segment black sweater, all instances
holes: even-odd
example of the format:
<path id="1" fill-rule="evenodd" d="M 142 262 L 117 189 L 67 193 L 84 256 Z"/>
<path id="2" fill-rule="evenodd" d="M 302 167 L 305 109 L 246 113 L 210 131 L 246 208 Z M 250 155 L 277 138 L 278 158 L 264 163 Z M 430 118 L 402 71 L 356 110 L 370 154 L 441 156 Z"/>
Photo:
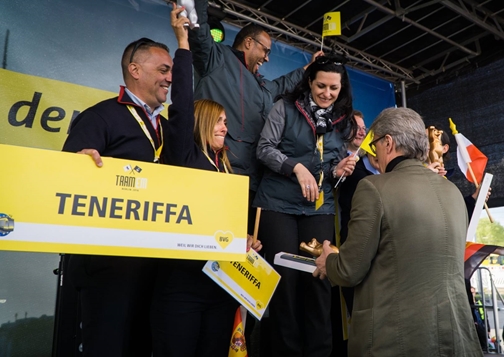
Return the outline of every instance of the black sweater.
<path id="1" fill-rule="evenodd" d="M 70 132 L 63 146 L 63 151 L 72 152 L 77 152 L 83 149 L 96 149 L 102 156 L 139 161 L 154 162 L 154 149 L 137 121 L 129 111 L 126 105 L 132 105 L 144 122 L 157 148 L 159 147 L 160 141 L 155 130 L 143 109 L 134 103 L 124 90 L 122 86 L 118 97 L 101 102 L 87 109 L 77 116 L 72 123 Z M 161 116 L 160 121 L 162 126 L 166 126 L 167 120 Z M 162 156 L 166 151 L 166 145 L 164 146 Z"/>

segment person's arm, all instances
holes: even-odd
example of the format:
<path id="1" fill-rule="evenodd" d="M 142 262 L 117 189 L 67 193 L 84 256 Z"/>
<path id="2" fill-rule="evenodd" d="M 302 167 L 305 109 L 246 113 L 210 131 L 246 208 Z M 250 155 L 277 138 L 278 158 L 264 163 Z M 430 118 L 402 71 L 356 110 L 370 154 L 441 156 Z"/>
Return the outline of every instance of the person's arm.
<path id="1" fill-rule="evenodd" d="M 189 31 L 189 42 L 191 51 L 194 57 L 194 68 L 197 74 L 201 77 L 206 76 L 216 68 L 222 66 L 222 54 L 218 47 L 224 45 L 217 45 L 214 41 L 211 35 L 207 12 L 208 4 L 208 0 L 195 0 L 195 7 L 198 17 L 199 28 L 196 28 Z"/>
<path id="2" fill-rule="evenodd" d="M 301 189 L 302 194 L 307 200 L 312 202 L 319 197 L 317 182 L 311 172 L 303 165 L 295 160 L 289 158 L 285 155 L 277 148 L 282 138 L 285 125 L 285 106 L 283 100 L 276 103 L 270 112 L 264 126 L 259 139 L 256 154 L 259 161 L 275 172 L 288 176 L 295 174 Z"/>
<path id="3" fill-rule="evenodd" d="M 323 55 L 323 51 L 318 51 L 313 54 L 311 60 L 308 64 L 289 73 L 270 81 L 265 80 L 265 84 L 268 89 L 272 94 L 273 98 L 284 93 L 293 89 L 297 83 L 301 81 L 304 73 L 307 67 L 312 63 L 313 63 L 318 56 Z"/>
<path id="4" fill-rule="evenodd" d="M 334 159 L 331 165 L 331 169 L 329 173 L 326 173 L 326 178 L 333 186 L 337 183 L 341 176 L 351 176 L 353 173 L 356 165 L 357 157 L 353 155 L 350 155 L 339 161 Z"/>
<path id="5" fill-rule="evenodd" d="M 256 154 L 258 160 L 272 170 L 272 171 L 286 175 L 292 174 L 294 167 L 297 163 L 295 160 L 290 159 L 277 148 L 281 140 L 285 125 L 285 107 L 283 101 L 279 101 L 274 106 L 270 112 L 266 120 L 259 139 Z"/>
<path id="6" fill-rule="evenodd" d="M 171 21 L 171 25 L 178 43 L 178 48 L 188 50 L 190 49 L 189 45 L 188 36 L 188 25 L 190 21 L 187 17 L 179 16 L 185 9 L 184 7 L 178 8 L 176 7 L 176 3 L 172 1 Z"/>
<path id="7" fill-rule="evenodd" d="M 471 195 L 469 195 L 464 197 L 464 201 L 466 206 L 469 219 L 471 219 L 472 215 L 474 211 L 476 202 L 475 198 Z"/>
<path id="8" fill-rule="evenodd" d="M 77 116 L 75 120 L 72 122 L 69 134 L 63 146 L 62 151 L 69 152 L 78 152 L 84 149 L 92 148 L 102 154 L 107 146 L 107 134 L 109 130 L 107 123 L 100 115 L 91 108 L 86 110 Z"/>
<path id="9" fill-rule="evenodd" d="M 101 158 L 101 154 L 104 150 L 107 144 L 107 125 L 101 116 L 89 109 L 79 115 L 74 121 L 69 134 L 63 146 L 62 151 L 89 155 L 98 167 L 102 167 L 103 163 Z"/>
<path id="10" fill-rule="evenodd" d="M 188 50 L 187 29 L 182 25 L 189 22 L 188 18 L 181 17 L 177 17 L 183 8 L 176 9 L 175 7 L 171 14 L 172 26 L 180 48 L 176 51 L 174 59 L 174 65 L 172 71 L 172 77 L 171 96 L 172 104 L 168 107 L 169 120 L 164 126 L 165 142 L 168 147 L 167 154 L 167 163 L 169 164 L 181 166 L 185 165 L 189 157 L 194 153 L 199 150 L 194 140 L 194 106 L 192 82 L 192 53 Z"/>
<path id="11" fill-rule="evenodd" d="M 305 70 L 307 69 L 309 65 L 310 65 L 316 61 L 317 57 L 322 56 L 324 56 L 324 52 L 321 50 L 318 51 L 312 54 L 312 57 L 309 63 L 308 63 L 302 68 Z"/>
<path id="12" fill-rule="evenodd" d="M 383 214 L 383 208 L 380 196 L 377 190 L 367 179 L 363 179 L 359 183 L 352 202 L 351 219 L 348 229 L 348 236 L 346 241 L 340 248 L 340 254 L 330 254 L 327 258 L 326 264 L 327 276 L 332 285 L 347 286 L 356 286 L 364 279 L 370 270 L 371 264 L 377 253 L 380 239 L 381 221 Z"/>
<path id="13" fill-rule="evenodd" d="M 296 84 L 302 80 L 304 72 L 305 72 L 303 68 L 299 68 L 286 74 L 271 81 L 268 80 L 264 80 L 265 87 L 270 91 L 273 98 L 279 95 L 283 94 L 288 91 L 291 91 L 296 85 Z"/>

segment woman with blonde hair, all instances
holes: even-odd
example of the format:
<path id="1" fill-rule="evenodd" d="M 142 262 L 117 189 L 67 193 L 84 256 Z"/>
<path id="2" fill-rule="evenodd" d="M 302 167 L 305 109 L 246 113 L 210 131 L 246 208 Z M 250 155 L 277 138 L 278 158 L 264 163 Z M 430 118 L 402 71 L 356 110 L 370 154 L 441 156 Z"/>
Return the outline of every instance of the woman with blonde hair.
<path id="1" fill-rule="evenodd" d="M 227 132 L 227 122 L 224 107 L 220 104 L 214 101 L 206 99 L 201 99 L 194 102 L 194 114 L 195 118 L 194 131 L 194 138 L 195 144 L 199 147 L 206 157 L 214 156 L 213 162 L 218 161 L 226 173 L 231 173 L 232 171 L 224 144 L 224 139 Z"/>
<path id="2" fill-rule="evenodd" d="M 235 312 L 239 304 L 225 291 L 201 271 L 206 261 L 166 259 L 159 261 L 159 266 L 151 311 L 151 322 L 153 338 L 153 357 L 187 356 L 227 356 L 232 334 Z M 232 173 L 224 144 L 227 128 L 226 114 L 223 106 L 216 102 L 205 99 L 193 102 L 193 88 L 192 57 L 187 39 L 187 29 L 182 25 L 189 20 L 177 16 L 183 8 L 178 9 L 174 8 L 172 15 L 172 25 L 180 47 L 176 52 L 173 65 L 171 95 L 172 103 L 169 107 L 169 121 L 163 128 L 164 141 L 167 146 L 165 164 L 228 173 Z M 258 240 L 253 246 L 258 251 L 261 246 Z M 221 187 L 210 188 L 221 190 Z"/>

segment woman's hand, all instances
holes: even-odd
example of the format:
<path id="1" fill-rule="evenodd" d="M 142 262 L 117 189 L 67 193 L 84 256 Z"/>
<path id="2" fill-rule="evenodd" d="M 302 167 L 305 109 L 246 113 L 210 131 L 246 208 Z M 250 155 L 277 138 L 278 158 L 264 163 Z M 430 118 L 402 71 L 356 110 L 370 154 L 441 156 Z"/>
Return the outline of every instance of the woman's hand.
<path id="1" fill-rule="evenodd" d="M 254 249 L 257 253 L 258 252 L 262 249 L 262 244 L 260 240 L 256 240 L 254 243 L 254 239 L 252 235 L 247 234 L 247 253 L 250 249 L 250 248 Z"/>
<path id="2" fill-rule="evenodd" d="M 352 155 L 341 160 L 333 170 L 333 175 L 336 179 L 336 177 L 348 176 L 352 175 L 353 172 L 355 168 L 356 160 L 356 156 Z"/>
<path id="3" fill-rule="evenodd" d="M 438 162 L 434 162 L 426 166 L 430 169 L 441 176 L 445 176 L 447 172 L 443 166 Z"/>
<path id="4" fill-rule="evenodd" d="M 318 186 L 313 175 L 312 176 L 311 172 L 303 165 L 299 163 L 295 165 L 293 172 L 294 172 L 301 187 L 302 193 L 304 198 L 305 198 L 309 201 L 314 202 L 319 197 Z"/>
<path id="5" fill-rule="evenodd" d="M 177 8 L 176 2 L 172 2 L 171 21 L 172 28 L 177 39 L 179 48 L 185 49 L 189 50 L 188 33 L 188 25 L 190 22 L 187 17 L 180 16 L 178 15 L 186 9 L 183 7 Z"/>

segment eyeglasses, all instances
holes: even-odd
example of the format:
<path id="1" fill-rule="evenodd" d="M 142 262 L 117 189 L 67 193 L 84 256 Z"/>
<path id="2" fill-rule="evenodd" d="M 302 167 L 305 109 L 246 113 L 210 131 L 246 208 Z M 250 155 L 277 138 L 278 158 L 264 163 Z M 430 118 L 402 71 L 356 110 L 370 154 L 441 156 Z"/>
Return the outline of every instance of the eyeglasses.
<path id="1" fill-rule="evenodd" d="M 270 55 L 271 51 L 271 49 L 266 46 L 256 39 L 252 37 L 251 38 L 251 39 L 262 46 L 265 52 L 265 55 L 268 56 Z"/>
<path id="2" fill-rule="evenodd" d="M 320 56 L 315 59 L 315 61 L 316 63 L 321 64 L 325 64 L 332 63 L 336 65 L 342 65 L 342 63 L 330 58 L 331 57 L 321 56 Z"/>
<path id="3" fill-rule="evenodd" d="M 364 126 L 357 126 L 357 131 L 361 130 L 365 132 L 367 132 L 367 128 Z"/>
<path id="4" fill-rule="evenodd" d="M 129 63 L 132 63 L 134 55 L 139 48 L 144 45 L 156 43 L 152 40 L 147 38 L 142 38 L 138 40 L 137 40 L 134 46 L 130 56 Z"/>
<path id="5" fill-rule="evenodd" d="M 387 134 L 384 135 L 379 137 L 379 138 L 372 140 L 369 144 L 369 146 L 373 153 L 376 154 L 376 143 L 382 139 L 385 138 L 385 137 Z"/>

